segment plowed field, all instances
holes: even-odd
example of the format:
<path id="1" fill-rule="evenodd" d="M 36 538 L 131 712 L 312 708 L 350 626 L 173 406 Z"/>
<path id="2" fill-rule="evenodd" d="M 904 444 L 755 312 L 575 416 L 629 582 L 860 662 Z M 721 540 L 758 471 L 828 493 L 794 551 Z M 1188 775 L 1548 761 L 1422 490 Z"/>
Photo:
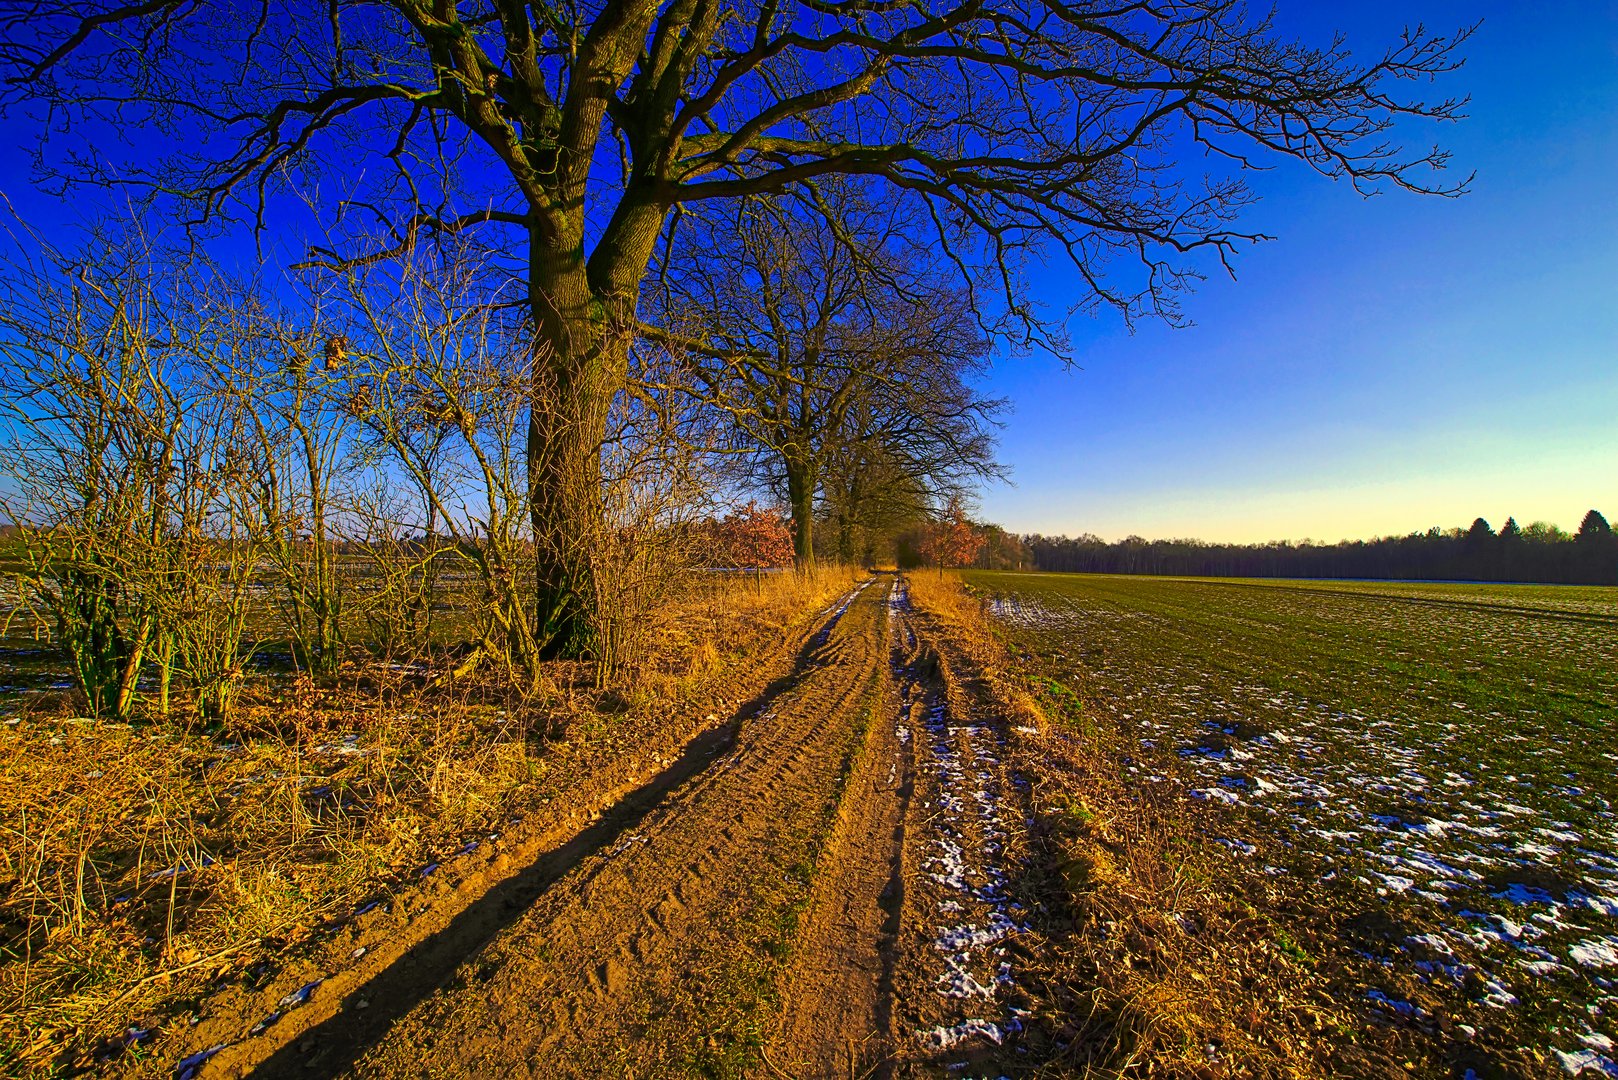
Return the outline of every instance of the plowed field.
<path id="1" fill-rule="evenodd" d="M 1350 976 L 1339 989 L 1373 1023 L 1426 1036 L 1452 1076 L 1618 1075 L 1618 631 L 1618 590 L 1555 587 L 1232 581 L 1040 574 L 970 574 L 1007 630 L 1051 685 L 1079 687 L 1093 723 L 1112 725 L 1131 748 L 1126 768 L 1138 790 L 1173 791 L 1183 799 L 1204 843 L 1225 849 L 1229 870 L 1256 904 L 1317 912 L 1310 951 L 1342 957 Z"/>

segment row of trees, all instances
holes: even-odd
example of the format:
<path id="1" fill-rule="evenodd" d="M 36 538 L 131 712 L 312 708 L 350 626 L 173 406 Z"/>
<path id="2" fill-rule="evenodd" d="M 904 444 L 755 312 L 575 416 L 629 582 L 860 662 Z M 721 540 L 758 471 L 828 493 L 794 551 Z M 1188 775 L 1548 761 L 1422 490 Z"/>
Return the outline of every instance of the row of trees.
<path id="1" fill-rule="evenodd" d="M 265 436 L 290 441 L 270 486 L 303 477 L 300 518 L 276 517 L 251 485 L 268 475 L 250 438 L 221 437 L 195 490 L 167 449 L 117 451 L 132 462 L 140 511 L 109 510 L 98 493 L 63 518 L 20 518 L 62 537 L 128 518 L 130 532 L 167 538 L 187 512 L 170 503 L 211 491 L 211 538 L 240 528 L 283 560 L 316 559 L 295 580 L 323 590 L 317 556 L 333 523 L 353 520 L 333 503 L 314 502 L 348 442 L 333 431 L 363 430 L 388 493 L 419 502 L 435 536 L 454 519 L 487 591 L 491 636 L 508 656 L 601 654 L 615 559 L 642 549 L 623 519 L 654 517 L 668 480 L 647 496 L 624 476 L 685 476 L 653 463 L 673 452 L 773 463 L 805 559 L 816 505 L 838 522 L 835 543 L 846 556 L 873 532 L 984 472 L 982 403 L 962 388 L 987 339 L 1064 352 L 1059 324 L 1027 296 L 1028 279 L 1049 254 L 1067 260 L 1075 309 L 1178 319 L 1177 295 L 1208 266 L 1262 237 L 1235 227 L 1256 156 L 1291 158 L 1361 188 L 1456 193 L 1439 175 L 1447 155 L 1404 150 L 1389 133 L 1410 118 L 1450 120 L 1462 104 L 1401 93 L 1455 67 L 1464 35 L 1436 36 L 1416 28 L 1367 61 L 1338 40 L 1310 48 L 1234 0 L 1105 5 L 1084 0 L 43 0 L 0 12 L 0 112 L 33 124 L 38 179 L 53 189 L 101 200 L 113 188 L 173 215 L 201 237 L 244 220 L 260 239 L 292 242 L 286 221 L 317 221 L 306 296 L 245 354 L 277 392 L 232 375 L 131 375 L 143 408 L 175 416 L 169 387 L 195 385 L 207 433 L 271 417 Z M 89 414 L 86 447 L 120 410 Z M 126 392 L 122 366 L 103 380 L 114 403 Z"/>
<path id="2" fill-rule="evenodd" d="M 674 374 L 684 382 L 657 389 L 687 395 L 695 407 L 715 413 L 713 451 L 733 457 L 736 482 L 788 508 L 795 560 L 801 565 L 815 560 L 817 530 L 832 539 L 837 560 L 870 562 L 881 540 L 962 499 L 978 483 L 1001 474 L 993 458 L 992 423 L 1003 403 L 975 394 L 970 381 L 983 367 L 988 343 L 937 258 L 915 246 L 914 227 L 893 210 L 873 207 L 853 185 L 821 184 L 811 197 L 737 201 L 723 217 L 695 215 L 674 234 L 648 302 L 647 338 L 684 360 Z"/>
<path id="3" fill-rule="evenodd" d="M 163 714 L 178 686 L 196 715 L 211 720 L 227 714 L 250 657 L 269 642 L 288 641 L 297 668 L 326 677 L 360 644 L 395 656 L 427 650 L 442 608 L 473 651 L 458 671 L 489 663 L 519 690 L 533 690 L 546 650 L 546 619 L 535 617 L 535 567 L 563 557 L 587 562 L 593 588 L 589 627 L 599 678 L 609 679 L 635 655 L 651 613 L 686 567 L 807 563 L 817 525 L 849 553 L 956 504 L 973 478 L 993 474 L 990 413 L 967 384 L 982 340 L 911 335 L 937 285 L 919 260 L 900 261 L 861 223 L 822 203 L 822 219 L 841 223 L 833 244 L 774 212 L 755 230 L 711 233 L 706 264 L 676 247 L 667 254 L 664 306 L 683 331 L 639 338 L 625 391 L 614 398 L 597 458 L 591 533 L 535 532 L 528 447 L 539 377 L 525 313 L 485 294 L 492 252 L 442 236 L 381 263 L 310 269 L 272 288 L 136 229 L 103 229 L 72 254 L 17 230 L 0 298 L 0 517 L 20 524 L 11 541 L 25 595 L 53 627 L 94 713 L 128 717 L 145 677 Z M 790 524 L 754 503 L 727 513 L 723 505 L 751 492 L 790 506 Z M 724 257 L 753 274 L 747 290 L 705 274 Z M 910 295 L 882 294 L 876 268 L 909 274 Z M 747 347 L 767 324 L 777 329 L 768 361 Z M 825 279 L 838 285 L 802 307 L 803 291 Z M 850 504 L 847 490 L 874 493 Z"/>
<path id="4" fill-rule="evenodd" d="M 1497 534 L 1483 518 L 1476 519 L 1469 528 L 1433 529 L 1406 535 L 1335 543 L 1212 544 L 1194 540 L 1148 540 L 1133 536 L 1111 544 L 1089 534 L 1074 538 L 1031 535 L 1020 539 L 1029 567 L 1052 571 L 1203 576 L 1502 581 L 1618 585 L 1618 538 L 1603 515 L 1591 509 L 1571 536 L 1550 523 L 1536 522 L 1522 529 L 1510 517 Z"/>

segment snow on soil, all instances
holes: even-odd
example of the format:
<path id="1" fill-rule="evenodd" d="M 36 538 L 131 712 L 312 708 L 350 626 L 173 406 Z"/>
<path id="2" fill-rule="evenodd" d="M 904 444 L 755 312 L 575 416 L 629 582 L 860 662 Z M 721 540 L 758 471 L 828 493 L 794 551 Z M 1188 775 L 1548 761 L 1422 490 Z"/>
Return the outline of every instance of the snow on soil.
<path id="1" fill-rule="evenodd" d="M 934 910 L 932 945 L 944 962 L 935 990 L 948 1009 L 961 1017 L 957 1022 L 915 1032 L 917 1040 L 927 1049 L 944 1050 L 974 1039 L 1000 1045 L 1008 1035 L 1021 1030 L 1024 1011 L 1010 1006 L 995 1007 L 1002 991 L 1014 985 L 1011 963 L 1005 959 L 1005 940 L 1025 929 L 1015 919 L 1022 909 L 1008 894 L 1009 879 L 1003 859 L 1008 833 L 999 768 L 1000 740 L 993 728 L 969 718 L 956 722 L 943 702 L 929 701 L 918 744 L 924 751 L 918 767 L 931 771 L 939 794 L 921 872 L 940 889 Z M 901 585 L 890 597 L 890 617 L 895 619 L 908 602 Z"/>
<path id="2" fill-rule="evenodd" d="M 1553 1052 L 1565 1071 L 1573 1077 L 1593 1073 L 1598 1076 L 1614 1077 L 1618 1079 L 1618 1062 L 1592 1049 L 1583 1049 L 1570 1052 L 1555 1050 Z"/>
<path id="3" fill-rule="evenodd" d="M 1241 856 L 1254 855 L 1261 835 L 1280 841 L 1287 870 L 1365 890 L 1406 912 L 1420 930 L 1367 957 L 1469 998 L 1485 1008 L 1514 1009 L 1531 989 L 1537 1004 L 1563 1010 L 1555 1053 L 1568 1072 L 1618 1076 L 1611 1049 L 1618 1004 L 1618 801 L 1595 778 L 1618 768 L 1618 754 L 1528 713 L 1474 710 L 1468 703 L 1438 698 L 1439 686 L 1412 679 L 1404 703 L 1364 712 L 1261 683 L 1226 682 L 1170 655 L 1139 663 L 1127 651 L 1092 651 L 1092 672 L 1113 690 L 1122 728 L 1136 731 L 1143 758 L 1125 766 L 1143 782 L 1167 782 L 1148 765 L 1173 751 L 1190 797 L 1206 802 L 1214 839 Z M 991 613 L 1013 627 L 1034 631 L 1057 650 L 1101 636 L 1173 630 L 1164 615 L 1106 607 L 1054 591 L 993 599 Z M 1484 655 L 1574 655 L 1599 668 L 1618 664 L 1617 638 L 1577 625 L 1531 619 L 1528 631 L 1496 626 Z M 1366 606 L 1361 614 L 1322 612 L 1333 619 L 1421 620 L 1415 631 L 1459 637 L 1474 631 L 1471 614 L 1424 607 L 1407 612 Z M 1366 995 L 1384 1011 L 1405 1016 L 1401 1003 L 1370 986 Z M 1478 753 L 1479 731 L 1489 731 L 1490 751 Z"/>

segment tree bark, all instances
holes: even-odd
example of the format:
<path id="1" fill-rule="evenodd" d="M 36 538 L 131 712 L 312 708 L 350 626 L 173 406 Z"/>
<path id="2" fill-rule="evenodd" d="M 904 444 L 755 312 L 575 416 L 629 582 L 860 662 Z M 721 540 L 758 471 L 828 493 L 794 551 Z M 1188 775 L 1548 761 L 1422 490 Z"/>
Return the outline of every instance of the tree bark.
<path id="1" fill-rule="evenodd" d="M 838 525 L 838 553 L 840 561 L 847 565 L 853 565 L 856 558 L 854 539 L 854 524 L 849 513 L 845 510 L 840 515 Z"/>
<path id="2" fill-rule="evenodd" d="M 601 451 L 612 401 L 626 383 L 629 347 L 628 320 L 597 297 L 588 280 L 579 245 L 565 251 L 537 237 L 531 243 L 530 286 L 536 335 L 526 453 L 537 577 L 535 628 L 541 659 L 590 657 L 596 645 L 594 614 L 598 598 L 592 549 L 606 526 L 603 513 Z"/>
<path id="3" fill-rule="evenodd" d="M 813 501 L 815 486 L 815 478 L 808 462 L 790 454 L 785 458 L 794 546 L 795 564 L 801 567 L 812 564 L 814 560 L 813 535 Z"/>

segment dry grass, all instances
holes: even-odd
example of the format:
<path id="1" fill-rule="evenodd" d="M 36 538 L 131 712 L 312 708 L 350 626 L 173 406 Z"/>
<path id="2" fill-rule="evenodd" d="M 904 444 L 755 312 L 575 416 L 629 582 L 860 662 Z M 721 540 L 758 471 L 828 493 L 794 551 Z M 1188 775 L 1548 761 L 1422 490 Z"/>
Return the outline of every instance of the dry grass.
<path id="1" fill-rule="evenodd" d="M 65 705 L 10 718 L 0 735 L 0 1075 L 40 1075 L 82 1069 L 261 961 L 302 942 L 367 900 L 414 885 L 425 867 L 534 805 L 570 798 L 616 761 L 643 752 L 661 723 L 696 706 L 725 715 L 752 691 L 749 681 L 852 577 L 846 570 L 706 580 L 663 612 L 632 684 L 602 694 L 580 664 L 546 671 L 550 691 L 539 705 L 508 708 L 480 687 L 414 691 L 395 673 L 357 670 L 342 688 L 318 688 L 308 681 L 254 686 L 226 741 L 155 723 L 134 727 L 75 720 Z"/>
<path id="2" fill-rule="evenodd" d="M 1031 779 L 1041 857 L 1030 881 L 1049 896 L 1055 920 L 1050 956 L 1028 979 L 1042 999 L 1042 1036 L 1050 1042 L 1055 1070 L 1063 1074 L 1181 1077 L 1380 1075 L 1348 1036 L 1358 1024 L 1348 1007 L 1334 1000 L 1314 961 L 1288 932 L 1284 919 L 1254 907 L 1199 842 L 1186 805 L 1129 776 L 1128 748 L 1088 714 L 1084 688 L 1055 684 L 1020 665 L 957 578 L 918 574 L 911 583 L 912 602 L 942 622 L 1007 716 L 1016 733 L 1013 743 L 1016 765 Z"/>

